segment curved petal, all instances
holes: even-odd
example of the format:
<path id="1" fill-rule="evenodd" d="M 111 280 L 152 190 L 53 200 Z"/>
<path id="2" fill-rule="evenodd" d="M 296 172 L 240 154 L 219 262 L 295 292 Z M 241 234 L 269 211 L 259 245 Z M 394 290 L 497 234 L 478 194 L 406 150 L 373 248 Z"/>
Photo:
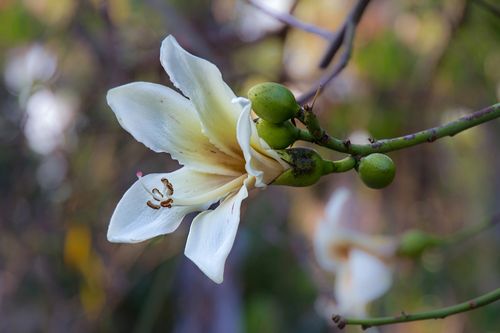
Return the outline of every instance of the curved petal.
<path id="1" fill-rule="evenodd" d="M 237 175 L 242 174 L 241 166 L 242 161 L 229 156 L 215 147 L 202 132 L 200 122 L 192 103 L 183 96 L 169 88 L 157 84 L 141 82 L 135 82 L 112 89 L 107 93 L 107 101 L 116 115 L 118 120 L 123 128 L 133 135 L 136 140 L 144 144 L 155 152 L 167 152 L 182 164 L 201 171 L 227 175 Z"/>
<path id="2" fill-rule="evenodd" d="M 331 196 L 325 208 L 325 212 L 326 222 L 333 232 L 335 228 L 337 228 L 341 221 L 342 215 L 346 204 L 351 194 L 347 188 L 342 187 L 335 190 Z"/>
<path id="3" fill-rule="evenodd" d="M 250 128 L 250 146 L 259 153 L 272 159 L 273 159 L 282 165 L 283 169 L 289 169 L 289 164 L 282 160 L 279 154 L 274 150 L 263 140 L 259 137 L 255 123 L 253 120 L 249 120 Z M 246 98 L 242 97 L 238 97 L 232 100 L 233 103 L 238 103 L 243 109 L 242 113 L 248 109 L 249 116 L 246 116 L 245 119 L 252 119 L 251 114 L 251 101 Z M 244 118 L 240 113 L 240 119 Z"/>
<path id="4" fill-rule="evenodd" d="M 248 191 L 245 183 L 238 192 L 230 195 L 214 210 L 205 211 L 200 214 L 193 220 L 188 237 L 185 250 L 185 255 L 190 259 L 211 279 L 217 283 L 222 283 L 225 262 L 233 245 L 240 219 L 240 209 L 241 203 L 248 195 Z"/>
<path id="5" fill-rule="evenodd" d="M 337 276 L 335 286 L 335 292 L 341 312 L 346 314 L 362 316 L 367 304 L 383 295 L 389 288 L 392 282 L 392 273 L 390 268 L 382 261 L 376 257 L 359 250 L 352 250 L 349 255 L 349 259 L 345 266 L 340 270 Z"/>
<path id="6" fill-rule="evenodd" d="M 171 173 L 163 174 L 149 174 L 134 183 L 124 195 L 118 204 L 112 216 L 108 230 L 108 240 L 112 242 L 133 243 L 140 242 L 156 236 L 173 232 L 178 227 L 185 215 L 191 212 L 207 209 L 212 204 L 221 199 L 228 192 L 222 193 L 216 190 L 233 181 L 235 177 L 220 176 L 201 173 L 186 168 L 182 168 Z M 174 198 L 174 205 L 170 208 L 154 209 L 146 205 L 147 201 L 155 202 L 150 194 L 146 191 L 145 187 L 150 191 L 154 188 L 162 189 L 161 178 L 167 178 L 172 184 L 175 190 L 175 198 L 188 198 L 201 193 L 211 193 L 212 195 L 206 197 L 204 202 L 191 205 L 176 205 Z"/>
<path id="7" fill-rule="evenodd" d="M 174 85 L 181 90 L 183 94 L 191 100 L 195 107 L 201 121 L 204 132 L 207 136 L 219 149 L 236 158 L 242 156 L 236 138 L 236 126 L 241 107 L 230 102 L 236 96 L 223 80 L 220 72 L 214 64 L 193 55 L 184 50 L 177 42 L 173 36 L 169 36 L 162 42 L 160 60 Z"/>
<path id="8" fill-rule="evenodd" d="M 319 221 L 315 231 L 314 241 L 313 244 L 316 258 L 320 266 L 324 269 L 335 273 L 341 263 L 342 264 L 344 258 L 339 255 L 346 247 L 344 236 L 348 236 L 343 228 L 339 227 L 343 209 L 347 201 L 350 194 L 346 188 L 338 188 L 332 195 L 325 208 L 325 218 Z"/>
<path id="9" fill-rule="evenodd" d="M 332 257 L 331 250 L 331 243 L 332 237 L 330 228 L 328 228 L 328 223 L 323 218 L 318 224 L 316 228 L 315 233 L 313 244 L 314 251 L 316 259 L 319 265 L 325 270 L 332 272 L 336 272 L 340 263 L 335 257 Z"/>
<path id="10" fill-rule="evenodd" d="M 260 144 L 255 125 L 250 116 L 251 109 L 251 105 L 250 101 L 244 98 L 235 98 L 233 102 L 238 103 L 242 106 L 243 110 L 240 115 L 237 125 L 237 138 L 245 159 L 245 166 L 246 172 L 250 175 L 256 178 L 255 187 L 264 187 L 271 182 L 283 172 L 286 168 L 278 161 L 282 161 L 277 154 L 271 149 L 267 152 Z M 253 148 L 256 146 L 260 149 L 258 150 Z"/>

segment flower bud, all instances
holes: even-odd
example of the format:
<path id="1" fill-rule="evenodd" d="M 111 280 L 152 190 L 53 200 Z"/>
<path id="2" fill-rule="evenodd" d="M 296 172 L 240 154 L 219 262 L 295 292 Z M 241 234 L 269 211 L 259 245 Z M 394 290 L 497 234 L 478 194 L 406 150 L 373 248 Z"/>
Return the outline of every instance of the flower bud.
<path id="1" fill-rule="evenodd" d="M 407 257 L 416 258 L 420 257 L 425 250 L 435 246 L 439 244 L 440 240 L 438 237 L 425 233 L 419 230 L 410 230 L 404 234 L 401 238 L 397 252 L 398 252 L 398 255 Z"/>
<path id="2" fill-rule="evenodd" d="M 369 187 L 375 189 L 380 189 L 385 187 L 389 185 L 393 180 L 395 176 L 395 167 L 394 163 L 391 158 L 384 154 L 374 153 L 362 158 L 361 159 L 358 168 L 358 172 L 363 182 Z"/>
<path id="3" fill-rule="evenodd" d="M 282 123 L 278 124 L 274 124 L 263 119 L 258 119 L 256 126 L 259 136 L 267 142 L 271 148 L 276 149 L 283 149 L 289 146 L 295 142 L 299 134 L 299 130 L 288 120 Z"/>
<path id="4" fill-rule="evenodd" d="M 253 86 L 248 92 L 248 97 L 252 103 L 252 107 L 255 113 L 261 118 L 274 124 L 278 124 L 294 117 L 301 107 L 296 101 L 294 96 L 288 88 L 278 83 L 266 82 Z"/>
<path id="5" fill-rule="evenodd" d="M 305 148 L 292 148 L 280 152 L 281 158 L 289 164 L 291 168 L 287 170 L 274 180 L 272 184 L 279 185 L 285 185 L 299 187 L 308 186 L 316 183 L 324 173 L 327 164 L 317 152 L 311 149 Z"/>

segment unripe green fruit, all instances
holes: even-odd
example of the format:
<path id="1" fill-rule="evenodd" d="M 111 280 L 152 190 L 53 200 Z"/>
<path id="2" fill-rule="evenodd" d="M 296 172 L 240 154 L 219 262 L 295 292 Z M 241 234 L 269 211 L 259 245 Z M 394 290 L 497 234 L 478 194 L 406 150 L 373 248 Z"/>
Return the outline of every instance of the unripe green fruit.
<path id="1" fill-rule="evenodd" d="M 281 158 L 290 164 L 290 168 L 277 177 L 272 184 L 277 185 L 285 185 L 298 187 L 309 186 L 316 183 L 320 179 L 323 174 L 327 164 L 316 151 L 306 148 L 293 148 L 280 152 Z"/>
<path id="2" fill-rule="evenodd" d="M 252 103 L 252 108 L 257 115 L 261 118 L 272 123 L 278 124 L 294 117 L 301 107 L 296 101 L 295 97 L 288 88 L 278 83 L 266 82 L 253 86 L 248 92 L 248 97 Z"/>
<path id="3" fill-rule="evenodd" d="M 283 149 L 289 146 L 295 142 L 298 136 L 299 131 L 290 121 L 286 121 L 282 123 L 278 124 L 274 124 L 263 119 L 259 119 L 256 125 L 259 136 L 267 142 L 272 149 Z"/>
<path id="4" fill-rule="evenodd" d="M 435 246 L 439 244 L 440 240 L 435 236 L 425 233 L 419 230 L 410 230 L 403 235 L 400 241 L 399 247 L 397 251 L 399 255 L 414 258 L 418 258 L 425 250 Z"/>
<path id="5" fill-rule="evenodd" d="M 389 185 L 393 180 L 395 176 L 395 167 L 394 163 L 391 158 L 384 154 L 374 153 L 362 158 L 358 167 L 358 172 L 362 180 L 368 187 L 376 189 L 380 189 L 385 187 Z"/>

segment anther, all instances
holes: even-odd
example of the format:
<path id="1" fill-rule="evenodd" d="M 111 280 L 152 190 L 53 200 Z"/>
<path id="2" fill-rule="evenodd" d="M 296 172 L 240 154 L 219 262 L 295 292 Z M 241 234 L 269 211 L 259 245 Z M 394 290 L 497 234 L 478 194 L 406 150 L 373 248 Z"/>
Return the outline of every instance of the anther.
<path id="1" fill-rule="evenodd" d="M 164 185 L 166 194 L 170 196 L 173 195 L 174 191 L 173 185 L 167 180 L 169 179 L 163 178 L 162 177 L 161 181 Z M 167 191 L 168 189 L 168 193 Z"/>
<path id="2" fill-rule="evenodd" d="M 159 200 L 156 196 L 153 196 L 155 200 L 160 201 L 161 201 L 161 197 L 162 198 L 165 196 L 156 188 L 155 187 L 152 191 L 153 194 L 159 196 L 160 199 Z"/>
<path id="3" fill-rule="evenodd" d="M 147 205 L 148 206 L 153 209 L 160 209 L 160 205 L 157 205 L 148 200 L 146 203 Z"/>
<path id="4" fill-rule="evenodd" d="M 153 188 L 152 190 L 149 190 L 142 180 L 143 173 L 139 170 L 136 175 L 141 185 L 146 192 L 150 194 L 153 200 L 148 200 L 146 203 L 147 206 L 153 209 L 157 210 L 163 207 L 166 208 L 171 208 L 174 200 L 170 198 L 174 192 L 174 188 L 172 184 L 167 178 L 162 178 L 161 181 L 164 186 L 163 191 L 161 191 L 157 188 Z M 159 204 L 153 202 L 157 201 Z"/>
<path id="5" fill-rule="evenodd" d="M 167 208 L 171 208 L 172 207 L 173 199 L 169 198 L 170 199 L 165 200 L 160 203 L 161 207 Z"/>

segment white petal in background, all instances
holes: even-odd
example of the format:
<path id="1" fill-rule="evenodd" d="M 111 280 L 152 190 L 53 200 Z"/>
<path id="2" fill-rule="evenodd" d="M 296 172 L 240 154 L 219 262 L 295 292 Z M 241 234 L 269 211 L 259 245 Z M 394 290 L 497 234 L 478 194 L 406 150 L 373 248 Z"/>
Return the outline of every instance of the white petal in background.
<path id="1" fill-rule="evenodd" d="M 182 168 L 171 173 L 165 174 L 150 174 L 142 177 L 141 181 L 136 181 L 124 195 L 118 204 L 112 216 L 108 231 L 108 240 L 112 242 L 134 243 L 143 241 L 159 235 L 170 233 L 177 229 L 185 215 L 191 212 L 202 210 L 221 199 L 221 194 L 215 190 L 229 182 L 235 178 L 201 173 L 186 168 Z M 192 205 L 176 206 L 174 201 L 172 208 L 152 209 L 145 204 L 149 200 L 153 201 L 150 194 L 144 189 L 143 184 L 150 190 L 157 187 L 161 192 L 163 184 L 160 182 L 163 177 L 168 179 L 174 185 L 174 196 L 184 199 L 205 193 L 216 192 L 205 202 Z"/>
<path id="2" fill-rule="evenodd" d="M 237 157 L 242 156 L 236 137 L 236 124 L 241 111 L 240 105 L 231 103 L 236 96 L 223 80 L 220 72 L 214 64 L 193 55 L 184 50 L 172 36 L 168 36 L 162 43 L 160 60 L 174 85 L 182 91 L 193 103 L 201 121 L 204 132 L 208 137 L 210 141 L 223 151 L 232 156 Z"/>
<path id="3" fill-rule="evenodd" d="M 193 220 L 188 237 L 185 251 L 185 255 L 189 258 L 211 279 L 218 284 L 223 282 L 224 267 L 225 262 L 233 245 L 240 219 L 240 211 L 241 203 L 248 195 L 248 191 L 245 183 L 238 192 L 230 195 L 214 210 L 206 211 L 200 214 Z"/>
<path id="4" fill-rule="evenodd" d="M 182 164 L 201 171 L 227 175 L 240 175 L 242 161 L 229 156 L 215 147 L 202 132 L 199 118 L 191 102 L 183 96 L 169 88 L 157 84 L 142 82 L 135 82 L 112 89 L 108 92 L 107 99 L 108 103 L 116 115 L 118 120 L 123 128 L 133 135 L 136 140 L 144 144 L 155 152 L 167 152 Z"/>
<path id="5" fill-rule="evenodd" d="M 342 219 L 345 207 L 350 196 L 350 191 L 347 189 L 342 187 L 335 190 L 334 194 L 330 198 L 325 208 L 325 222 L 334 234 L 336 228 L 339 226 Z"/>
<path id="6" fill-rule="evenodd" d="M 56 71 L 57 65 L 57 57 L 40 44 L 32 44 L 29 48 L 23 49 L 15 49 L 9 54 L 6 61 L 6 65 L 4 73 L 4 79 L 9 89 L 15 93 L 19 93 L 26 89 L 30 89 L 33 84 L 47 81 L 53 77 Z"/>
<path id="7" fill-rule="evenodd" d="M 339 226 L 345 204 L 346 204 L 350 194 L 348 190 L 344 188 L 339 188 L 334 193 L 328 202 L 325 208 L 325 216 L 317 225 L 313 244 L 316 258 L 322 268 L 331 272 L 336 272 L 338 268 L 342 263 L 334 255 L 333 257 L 332 248 L 336 244 L 331 244 L 340 239 L 338 232 L 343 230 L 340 230 Z"/>
<path id="8" fill-rule="evenodd" d="M 335 292 L 340 313 L 348 315 L 365 316 L 366 305 L 377 298 L 383 295 L 389 288 L 392 282 L 392 272 L 389 266 L 378 258 L 359 250 L 353 249 L 350 252 L 348 261 L 336 275 Z"/>
<path id="9" fill-rule="evenodd" d="M 24 133 L 30 147 L 34 151 L 43 155 L 47 155 L 59 148 L 65 148 L 67 142 L 66 138 L 68 133 L 73 129 L 78 102 L 75 96 L 70 95 L 60 92 L 55 93 L 47 89 L 43 89 L 36 92 L 29 97 L 26 107 L 26 122 L 24 128 Z"/>
<path id="10" fill-rule="evenodd" d="M 249 4 L 244 0 L 238 0 L 238 6 L 236 6 L 237 22 L 240 33 L 242 38 L 249 41 L 256 39 L 268 32 L 280 29 L 284 24 L 280 21 L 263 12 L 263 11 Z M 255 0 L 260 4 L 273 12 L 280 13 L 288 13 L 294 2 L 290 0 Z"/>

